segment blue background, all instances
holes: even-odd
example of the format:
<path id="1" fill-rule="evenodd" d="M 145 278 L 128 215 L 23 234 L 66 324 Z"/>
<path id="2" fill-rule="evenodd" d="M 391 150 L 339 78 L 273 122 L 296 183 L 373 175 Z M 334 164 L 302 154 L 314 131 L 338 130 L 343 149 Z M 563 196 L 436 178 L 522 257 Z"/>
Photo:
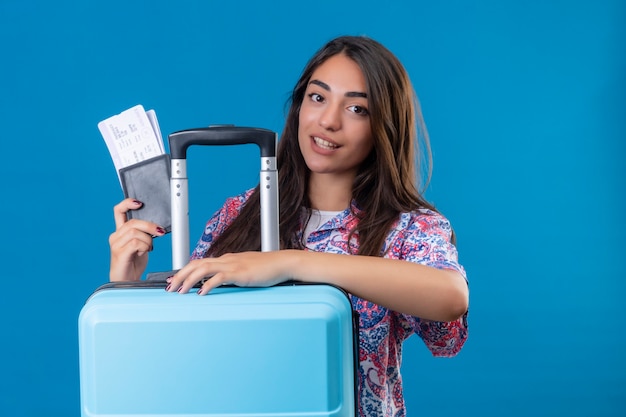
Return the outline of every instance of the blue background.
<path id="1" fill-rule="evenodd" d="M 156 110 L 163 133 L 221 122 L 282 131 L 285 101 L 307 59 L 326 41 L 340 34 L 366 34 L 381 41 L 400 57 L 409 71 L 421 101 L 434 151 L 434 176 L 427 195 L 453 223 L 459 238 L 460 257 L 471 282 L 470 339 L 456 359 L 432 359 L 419 339 L 411 338 L 405 346 L 404 376 L 409 415 L 518 416 L 626 416 L 625 264 L 626 48 L 626 4 L 622 1 L 419 1 L 301 2 L 189 1 L 34 1 L 0 0 L 0 132 L 2 151 L 2 287 L 0 305 L 4 336 L 0 346 L 0 414 L 10 416 L 79 416 L 77 317 L 88 295 L 108 278 L 108 236 L 113 230 L 112 206 L 123 197 L 97 122 L 139 103 Z M 190 157 L 192 240 L 225 197 L 257 183 L 256 150 L 243 147 L 237 150 L 196 151 Z M 167 236 L 158 242 L 149 269 L 154 271 L 170 269 L 170 243 Z"/>

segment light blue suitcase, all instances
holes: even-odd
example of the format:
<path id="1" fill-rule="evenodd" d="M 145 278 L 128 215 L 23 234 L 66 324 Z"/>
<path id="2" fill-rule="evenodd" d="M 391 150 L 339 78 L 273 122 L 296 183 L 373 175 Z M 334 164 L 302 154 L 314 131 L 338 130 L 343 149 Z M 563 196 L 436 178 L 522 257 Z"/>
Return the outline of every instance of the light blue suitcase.
<path id="1" fill-rule="evenodd" d="M 109 283 L 101 286 L 89 298 L 79 315 L 79 356 L 81 415 L 85 417 L 147 417 L 194 416 L 198 417 L 307 416 L 355 417 L 357 400 L 355 371 L 358 328 L 348 295 L 341 289 L 328 285 L 287 283 L 267 288 L 220 287 L 208 295 L 166 293 L 162 279 L 137 282 Z M 261 149 L 261 187 L 271 191 L 261 195 L 263 250 L 277 249 L 277 192 L 274 174 L 266 172 L 275 165 L 276 138 L 274 133 L 271 145 L 259 142 L 251 136 L 267 136 L 259 129 L 218 127 L 182 131 L 170 135 L 172 200 L 173 269 L 181 268 L 189 255 L 185 161 L 187 146 L 257 142 Z"/>

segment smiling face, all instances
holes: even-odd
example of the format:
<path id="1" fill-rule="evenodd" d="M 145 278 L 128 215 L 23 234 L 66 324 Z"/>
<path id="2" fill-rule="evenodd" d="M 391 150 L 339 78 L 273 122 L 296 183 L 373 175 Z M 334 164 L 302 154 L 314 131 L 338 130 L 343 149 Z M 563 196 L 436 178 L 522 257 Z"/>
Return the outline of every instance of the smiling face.
<path id="1" fill-rule="evenodd" d="M 308 83 L 299 114 L 298 138 L 300 149 L 312 176 L 323 174 L 343 177 L 345 179 L 354 179 L 359 166 L 371 151 L 373 146 L 365 78 L 360 68 L 353 60 L 342 54 L 338 54 L 329 58 L 314 71 Z"/>

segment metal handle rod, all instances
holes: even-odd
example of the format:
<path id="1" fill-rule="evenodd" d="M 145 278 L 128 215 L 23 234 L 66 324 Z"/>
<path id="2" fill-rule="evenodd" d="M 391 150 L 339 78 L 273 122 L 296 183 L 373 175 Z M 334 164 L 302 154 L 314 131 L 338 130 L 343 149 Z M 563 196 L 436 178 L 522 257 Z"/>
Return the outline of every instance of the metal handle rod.
<path id="1" fill-rule="evenodd" d="M 186 170 L 186 159 L 171 159 L 171 177 L 170 182 L 171 204 L 171 213 L 172 223 L 171 227 L 172 249 L 172 267 L 176 270 L 181 268 L 188 262 L 190 254 L 189 223 L 188 180 Z"/>

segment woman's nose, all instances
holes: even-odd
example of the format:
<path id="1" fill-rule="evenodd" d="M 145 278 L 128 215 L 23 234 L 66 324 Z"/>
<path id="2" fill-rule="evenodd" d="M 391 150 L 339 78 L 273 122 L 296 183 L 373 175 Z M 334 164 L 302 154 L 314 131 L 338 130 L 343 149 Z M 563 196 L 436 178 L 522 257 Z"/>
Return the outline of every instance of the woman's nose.
<path id="1" fill-rule="evenodd" d="M 338 106 L 328 105 L 324 109 L 320 115 L 319 122 L 320 126 L 328 130 L 335 131 L 341 128 L 341 116 L 340 112 L 341 110 Z"/>

